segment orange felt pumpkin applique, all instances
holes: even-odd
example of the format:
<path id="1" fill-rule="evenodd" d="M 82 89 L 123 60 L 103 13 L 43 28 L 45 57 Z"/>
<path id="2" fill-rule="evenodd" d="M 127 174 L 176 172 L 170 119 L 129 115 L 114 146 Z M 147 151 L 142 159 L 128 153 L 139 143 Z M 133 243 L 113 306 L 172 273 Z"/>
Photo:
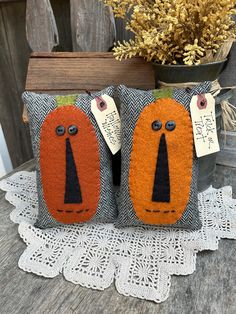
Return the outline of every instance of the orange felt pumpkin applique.
<path id="1" fill-rule="evenodd" d="M 94 128 L 86 114 L 78 108 L 72 105 L 60 106 L 47 115 L 41 129 L 40 144 L 40 165 L 43 196 L 49 212 L 57 221 L 68 224 L 89 221 L 96 214 L 96 210 L 98 206 L 100 191 L 100 170 L 99 149 L 98 142 Z"/>
<path id="2" fill-rule="evenodd" d="M 136 214 L 139 219 L 146 224 L 175 224 L 182 216 L 186 208 L 189 201 L 192 176 L 193 150 L 193 140 L 191 119 L 188 110 L 174 99 L 164 98 L 155 101 L 144 108 L 139 117 L 134 130 L 133 143 L 130 162 L 129 181 L 130 197 Z"/>
<path id="3" fill-rule="evenodd" d="M 121 103 L 120 112 L 122 124 L 121 131 L 122 146 L 121 151 L 122 164 L 121 177 L 121 187 L 119 195 L 119 213 L 115 224 L 117 228 L 147 225 L 199 230 L 202 226 L 198 206 L 198 172 L 199 162 L 195 152 L 193 137 L 193 132 L 190 114 L 190 106 L 193 96 L 209 93 L 212 86 L 211 82 L 205 82 L 189 88 L 166 88 L 146 91 L 127 87 L 121 84 L 116 90 Z"/>

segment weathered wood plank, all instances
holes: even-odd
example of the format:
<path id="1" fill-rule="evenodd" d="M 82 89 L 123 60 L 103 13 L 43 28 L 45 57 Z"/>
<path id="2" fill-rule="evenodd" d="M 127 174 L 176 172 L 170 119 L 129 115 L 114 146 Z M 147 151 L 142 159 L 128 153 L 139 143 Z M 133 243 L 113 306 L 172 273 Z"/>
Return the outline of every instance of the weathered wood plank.
<path id="1" fill-rule="evenodd" d="M 235 314 L 236 310 L 236 288 L 235 283 L 236 273 L 235 266 L 236 262 L 235 247 L 235 241 L 229 240 L 225 240 L 220 242 L 219 250 L 212 252 L 203 252 L 198 254 L 196 271 L 191 276 L 173 276 L 171 286 L 170 297 L 164 302 L 159 304 L 135 298 L 123 296 L 118 293 L 113 285 L 104 291 L 98 291 L 81 287 L 68 282 L 60 275 L 53 279 L 42 278 L 32 274 L 26 273 L 19 269 L 17 265 L 20 256 L 25 248 L 25 245 L 18 235 L 17 226 L 12 223 L 9 218 L 9 214 L 14 207 L 5 200 L 4 192 L 0 191 L 0 303 L 1 313 L 13 314 L 44 313 L 57 314 L 64 313 L 73 314 L 71 313 L 102 314 L 108 313 L 137 314 L 155 314 L 159 313 L 164 314 L 195 314 L 199 313 L 220 314 Z M 31 162 L 15 170 L 30 170 L 34 167 Z"/>
<path id="2" fill-rule="evenodd" d="M 103 1 L 93 0 L 88 1 L 86 0 L 70 0 L 71 10 L 71 23 L 72 35 L 73 51 L 108 51 L 113 45 L 115 38 L 115 24 L 113 14 L 109 8 L 104 6 Z"/>
<path id="3" fill-rule="evenodd" d="M 59 51 L 72 51 L 72 40 L 71 36 L 70 17 L 70 11 L 69 0 L 50 0 L 51 4 L 54 14 L 58 30 L 59 36 L 59 43 L 57 47 L 56 46 L 54 50 Z"/>
<path id="4" fill-rule="evenodd" d="M 25 2 L 18 2 L 16 3 L 7 3 L 1 4 L 0 9 L 0 84 L 0 122 L 2 125 L 12 162 L 14 167 L 16 167 L 32 157 L 31 144 L 28 127 L 22 123 L 21 117 L 23 106 L 21 99 L 21 94 L 24 89 L 24 83 L 27 71 L 28 57 L 30 53 L 25 37 Z"/>
<path id="5" fill-rule="evenodd" d="M 3 180 L 8 177 L 12 175 L 17 172 L 22 171 L 27 171 L 32 172 L 30 171 L 35 171 L 35 162 L 34 158 L 32 159 L 31 159 L 14 169 L 11 173 L 9 173 L 4 176 L 0 178 L 0 181 Z"/>
<path id="6" fill-rule="evenodd" d="M 15 2 L 19 2 L 23 0 L 0 0 L 0 3 Z"/>
<path id="7" fill-rule="evenodd" d="M 113 54 L 110 52 L 48 52 L 32 52 L 31 54 L 31 58 L 96 58 L 105 58 L 114 59 Z"/>
<path id="8" fill-rule="evenodd" d="M 26 11 L 26 35 L 28 42 L 30 46 L 33 51 L 52 51 L 54 47 L 58 45 L 59 41 L 59 37 L 55 19 L 50 2 L 49 0 L 43 0 L 39 1 L 33 0 L 27 0 Z"/>
<path id="9" fill-rule="evenodd" d="M 126 29 L 126 25 L 128 18 L 130 15 L 131 14 L 127 14 L 127 19 L 115 18 L 116 28 L 116 41 L 120 41 L 121 42 L 125 40 L 126 41 L 127 41 L 134 38 L 134 34 L 131 31 L 127 30 Z"/>
<path id="10" fill-rule="evenodd" d="M 51 5 L 50 0 L 37 1 L 35 0 L 27 0 L 26 13 L 26 35 L 29 45 L 33 51 L 44 51 L 51 52 L 54 47 L 58 46 L 59 42 L 59 36 L 55 19 L 52 9 Z M 22 117 L 24 122 L 27 122 L 28 118 L 26 108 L 24 104 L 23 114 Z"/>
<path id="11" fill-rule="evenodd" d="M 87 89 L 90 90 L 98 90 L 111 85 L 116 85 L 123 84 L 132 87 L 147 89 L 152 88 L 155 86 L 153 72 L 151 64 L 146 62 L 140 58 L 134 58 L 120 62 L 115 60 L 111 53 L 106 53 L 102 58 L 103 54 L 92 53 L 88 54 L 81 53 L 81 59 L 79 53 L 77 58 L 71 57 L 61 58 L 33 58 L 30 59 L 26 84 L 26 89 L 36 91 L 65 90 L 74 90 L 83 91 Z"/>

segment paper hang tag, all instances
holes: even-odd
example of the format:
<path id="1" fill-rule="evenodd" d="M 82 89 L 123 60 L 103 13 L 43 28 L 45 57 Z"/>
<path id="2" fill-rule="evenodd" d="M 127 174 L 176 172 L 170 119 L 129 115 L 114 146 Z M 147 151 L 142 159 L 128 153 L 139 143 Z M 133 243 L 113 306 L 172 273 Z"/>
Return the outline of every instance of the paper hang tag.
<path id="1" fill-rule="evenodd" d="M 95 118 L 101 132 L 105 140 L 113 155 L 117 153 L 121 148 L 121 123 L 119 114 L 116 105 L 114 101 L 110 96 L 106 95 L 101 96 L 96 98 L 91 101 L 91 110 Z"/>
<path id="2" fill-rule="evenodd" d="M 217 134 L 216 120 L 215 111 L 215 100 L 213 96 L 209 93 L 207 94 L 197 95 L 193 96 L 190 105 L 191 116 L 193 128 L 194 140 L 197 157 L 200 157 L 220 151 L 219 144 Z"/>

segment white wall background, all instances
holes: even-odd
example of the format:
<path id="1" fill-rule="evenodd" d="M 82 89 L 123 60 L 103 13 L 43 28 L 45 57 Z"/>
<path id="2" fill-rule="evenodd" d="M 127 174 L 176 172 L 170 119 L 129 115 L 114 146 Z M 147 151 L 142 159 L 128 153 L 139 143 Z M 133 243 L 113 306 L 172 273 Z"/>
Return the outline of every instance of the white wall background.
<path id="1" fill-rule="evenodd" d="M 13 169 L 10 157 L 8 151 L 4 136 L 3 131 L 1 125 L 0 126 L 0 178 L 8 173 Z"/>

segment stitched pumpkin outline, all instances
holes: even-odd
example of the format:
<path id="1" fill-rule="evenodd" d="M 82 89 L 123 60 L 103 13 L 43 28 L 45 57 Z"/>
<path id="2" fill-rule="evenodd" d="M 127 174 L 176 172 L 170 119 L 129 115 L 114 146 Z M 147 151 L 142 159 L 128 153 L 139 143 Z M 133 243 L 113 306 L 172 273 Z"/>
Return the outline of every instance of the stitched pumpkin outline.
<path id="1" fill-rule="evenodd" d="M 85 222 L 92 219 L 96 212 L 98 205 L 100 194 L 100 163 L 98 142 L 94 128 L 91 122 L 85 113 L 81 110 L 73 105 L 60 106 L 48 114 L 42 126 L 40 137 L 40 166 L 42 186 L 44 199 L 50 214 L 58 221 L 67 224 Z M 71 164 L 69 168 L 73 175 L 73 181 L 77 179 L 77 189 L 71 185 L 67 188 L 67 183 L 71 181 L 67 177 L 67 163 L 69 159 Z M 70 196 L 66 198 L 66 188 L 70 190 L 69 195 L 75 193 L 81 193 L 80 197 L 76 197 L 73 201 Z M 77 126 L 78 131 L 75 135 L 67 133 L 69 126 Z M 60 136 L 56 133 L 57 126 L 63 126 L 65 130 L 64 134 Z M 70 156 L 68 160 L 68 151 Z"/>
<path id="2" fill-rule="evenodd" d="M 133 143 L 130 160 L 129 185 L 130 195 L 134 210 L 138 218 L 143 222 L 147 224 L 175 224 L 182 216 L 186 208 L 189 201 L 192 176 L 193 150 L 193 137 L 191 119 L 188 110 L 182 105 L 173 99 L 169 98 L 162 98 L 146 106 L 142 111 L 136 124 L 133 135 Z M 153 195 L 156 171 L 157 171 L 158 151 L 161 139 L 164 133 L 167 148 L 169 179 L 170 196 L 169 201 L 153 201 Z M 171 131 L 166 130 L 165 126 L 168 121 L 175 121 L 176 125 L 175 129 Z M 161 121 L 162 125 L 161 129 L 157 131 L 152 130 L 152 123 L 156 121 Z"/>

